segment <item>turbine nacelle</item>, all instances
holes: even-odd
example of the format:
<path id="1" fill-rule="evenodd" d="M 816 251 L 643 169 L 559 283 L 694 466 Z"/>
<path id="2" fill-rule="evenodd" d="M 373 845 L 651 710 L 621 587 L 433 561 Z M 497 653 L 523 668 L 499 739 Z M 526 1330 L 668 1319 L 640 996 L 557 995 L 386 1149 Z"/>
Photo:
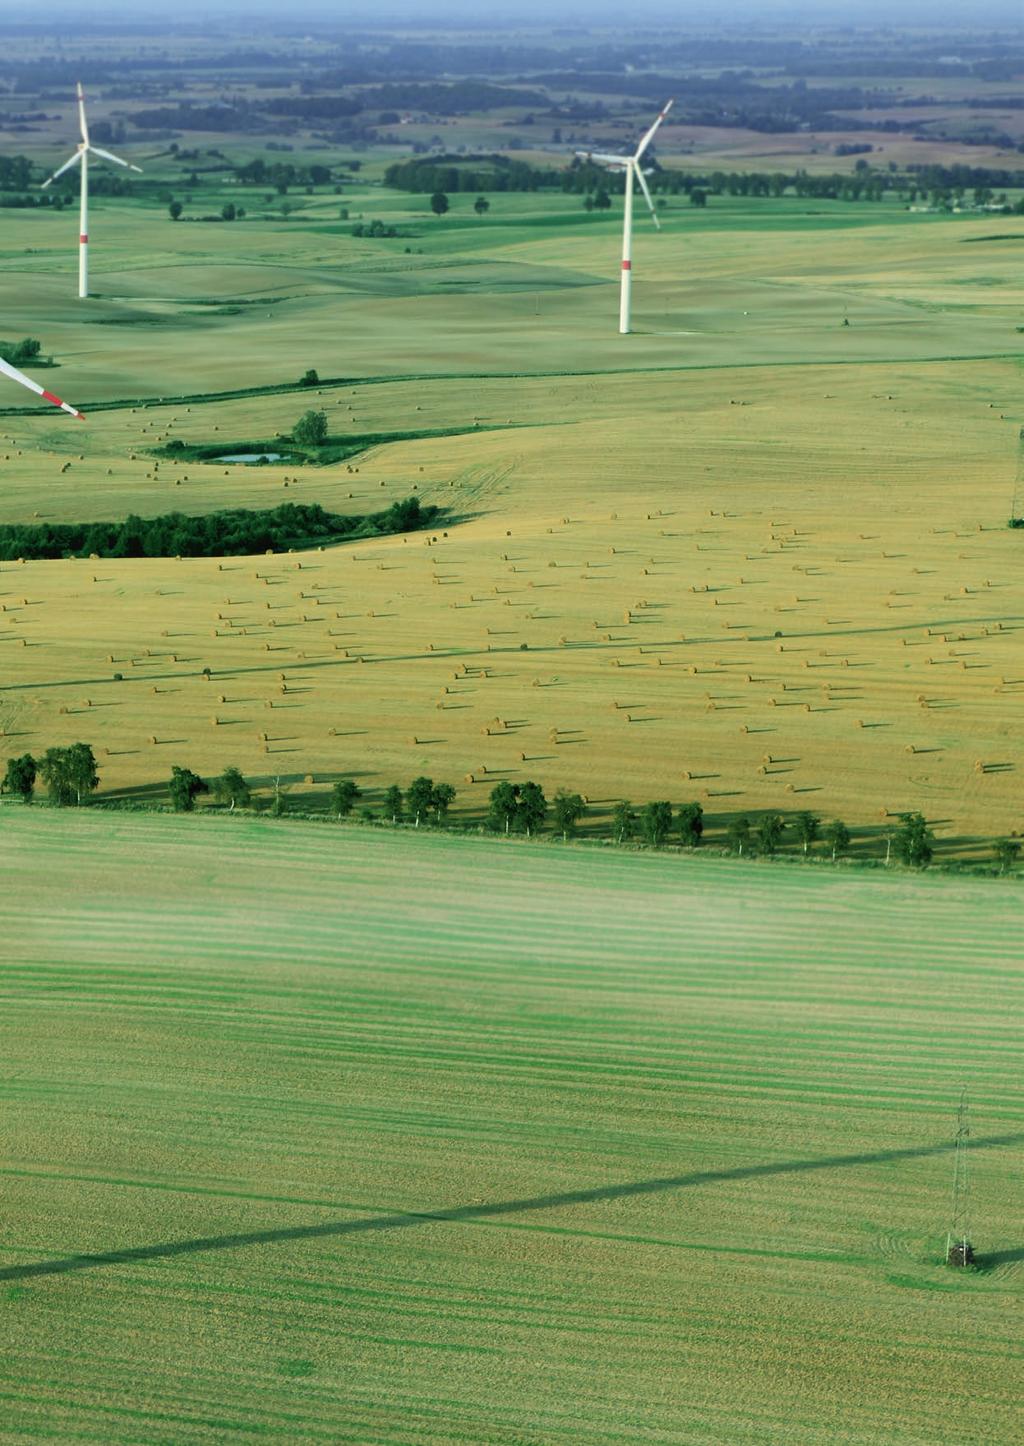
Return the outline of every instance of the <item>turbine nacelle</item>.
<path id="1" fill-rule="evenodd" d="M 658 129 L 666 117 L 674 102 L 670 99 L 641 140 L 632 156 L 625 156 L 594 152 L 576 151 L 576 156 L 616 174 L 621 173 L 634 177 L 640 186 L 656 228 L 660 230 L 660 224 L 649 188 L 644 177 L 653 173 L 653 168 L 640 166 L 640 161 Z"/>

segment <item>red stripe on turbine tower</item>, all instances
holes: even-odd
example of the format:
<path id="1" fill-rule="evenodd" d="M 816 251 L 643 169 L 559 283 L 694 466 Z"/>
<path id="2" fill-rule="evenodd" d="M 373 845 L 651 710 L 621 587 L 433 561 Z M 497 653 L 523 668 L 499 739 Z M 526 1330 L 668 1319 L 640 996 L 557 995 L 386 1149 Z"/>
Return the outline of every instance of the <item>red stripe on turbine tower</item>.
<path id="1" fill-rule="evenodd" d="M 88 241 L 88 235 L 84 233 L 80 235 L 80 244 L 86 244 Z"/>
<path id="2" fill-rule="evenodd" d="M 631 270 L 631 260 L 622 260 L 622 270 Z"/>

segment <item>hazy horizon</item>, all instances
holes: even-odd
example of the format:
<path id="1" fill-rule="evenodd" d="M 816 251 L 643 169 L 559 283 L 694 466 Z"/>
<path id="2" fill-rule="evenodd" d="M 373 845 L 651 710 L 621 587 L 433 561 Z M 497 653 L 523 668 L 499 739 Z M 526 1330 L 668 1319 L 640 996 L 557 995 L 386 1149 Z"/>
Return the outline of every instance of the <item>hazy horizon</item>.
<path id="1" fill-rule="evenodd" d="M 626 33 L 650 24 L 676 29 L 718 30 L 735 23 L 781 26 L 810 23 L 845 29 L 919 27 L 960 33 L 997 25 L 1024 26 L 1021 6 L 1013 0 L 982 0 L 966 15 L 963 7 L 941 0 L 862 0 L 855 8 L 830 0 L 725 0 L 712 4 L 702 0 L 672 4 L 669 0 L 644 0 L 631 8 L 628 21 L 623 25 L 620 7 L 609 0 L 563 0 L 556 8 L 535 0 L 518 0 L 495 8 L 482 19 L 479 5 L 469 0 L 388 0 L 386 6 L 352 5 L 341 11 L 332 0 L 303 0 L 283 15 L 279 0 L 218 0 L 211 6 L 199 0 L 180 0 L 173 17 L 142 15 L 133 3 L 92 5 L 88 0 L 61 0 L 37 21 L 9 0 L 0 0 L 0 22 L 21 29 L 54 29 L 61 16 L 75 17 L 93 29 L 113 24 L 144 30 L 172 29 L 183 23 L 210 26 L 250 18 L 278 29 L 300 29 L 305 21 L 339 29 L 356 28 L 384 30 L 394 26 L 423 25 L 443 28 L 451 24 L 482 32 L 536 26 L 546 29 L 575 24 L 587 29 L 619 28 Z"/>

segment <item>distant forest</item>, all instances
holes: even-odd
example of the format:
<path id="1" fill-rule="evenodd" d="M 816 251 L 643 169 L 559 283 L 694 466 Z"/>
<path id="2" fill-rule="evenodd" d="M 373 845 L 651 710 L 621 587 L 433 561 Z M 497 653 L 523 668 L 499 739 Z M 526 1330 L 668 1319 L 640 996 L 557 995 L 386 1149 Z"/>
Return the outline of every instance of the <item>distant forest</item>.
<path id="1" fill-rule="evenodd" d="M 11 39 L 0 57 L 0 120 L 11 130 L 36 131 L 51 105 L 66 104 L 76 79 L 118 106 L 115 121 L 155 140 L 195 131 L 269 137 L 311 130 L 322 140 L 402 142 L 386 130 L 407 113 L 429 121 L 486 113 L 500 125 L 561 124 L 635 115 L 675 94 L 676 118 L 681 124 L 750 129 L 766 133 L 872 131 L 1020 148 L 1020 139 L 1005 127 L 1006 112 L 1021 107 L 1020 78 L 1024 71 L 1024 27 L 970 29 L 967 14 L 955 32 L 926 28 L 840 26 L 816 31 L 796 24 L 761 34 L 756 27 L 664 25 L 632 30 L 628 18 L 616 33 L 576 26 L 501 30 L 409 34 L 385 24 L 355 31 L 342 20 L 281 17 L 257 47 L 227 28 L 202 40 L 182 22 L 160 15 L 158 42 L 149 21 L 104 21 L 96 30 L 84 16 L 75 36 L 101 38 L 82 54 L 40 54 L 17 39 L 30 17 L 7 29 Z M 143 39 L 139 45 L 109 43 L 111 33 Z"/>

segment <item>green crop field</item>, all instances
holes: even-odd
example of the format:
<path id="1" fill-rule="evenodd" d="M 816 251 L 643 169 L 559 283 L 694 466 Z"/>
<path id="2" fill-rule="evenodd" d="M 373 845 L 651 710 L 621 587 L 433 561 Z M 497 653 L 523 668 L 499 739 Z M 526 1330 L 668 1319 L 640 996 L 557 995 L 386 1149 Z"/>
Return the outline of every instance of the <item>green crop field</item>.
<path id="1" fill-rule="evenodd" d="M 294 822 L 38 811 L 4 807 L 2 1159 L 0 1166 L 0 1393 L 3 1439 L 150 1443 L 261 1438 L 362 1443 L 567 1442 L 1012 1443 L 1019 1439 L 1019 1320 L 1024 1297 L 1024 1112 L 1018 1090 L 1023 985 L 1017 890 L 1010 884 L 687 859 Z M 971 1079 L 974 1272 L 954 1274 L 941 1265 L 948 1219 L 953 1121 L 961 1078 Z"/>

